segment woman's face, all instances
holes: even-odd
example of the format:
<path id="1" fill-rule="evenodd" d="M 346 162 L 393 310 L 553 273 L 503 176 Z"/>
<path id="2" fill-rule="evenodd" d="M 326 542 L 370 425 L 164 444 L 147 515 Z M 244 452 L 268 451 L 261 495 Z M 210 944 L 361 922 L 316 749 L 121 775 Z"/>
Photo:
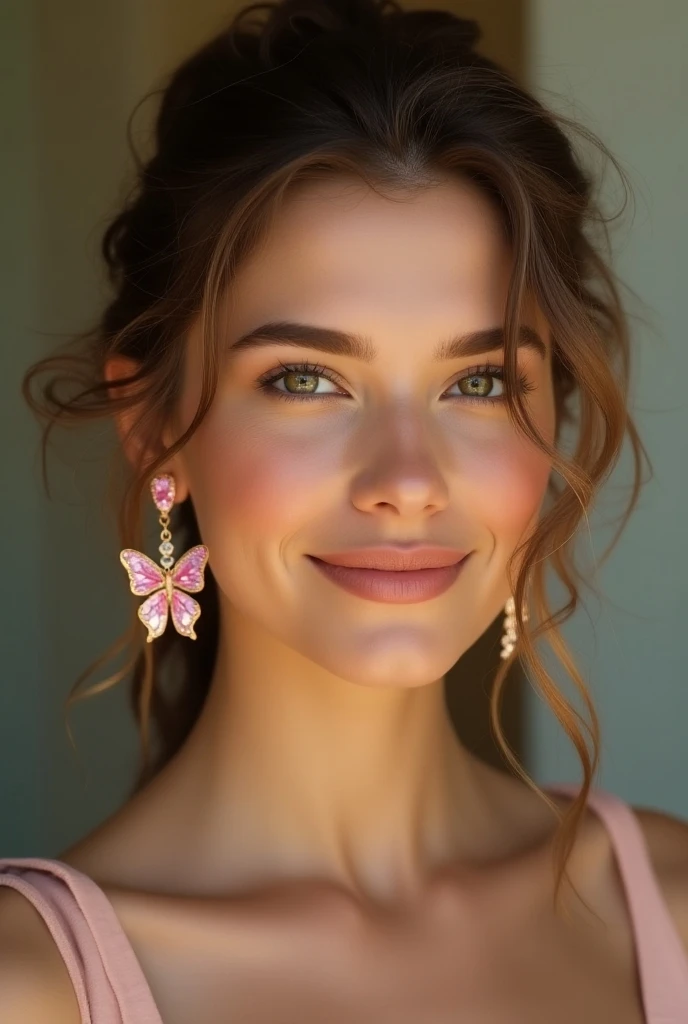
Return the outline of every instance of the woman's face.
<path id="1" fill-rule="evenodd" d="M 452 338 L 502 324 L 511 263 L 497 215 L 476 187 L 450 180 L 412 200 L 391 201 L 355 182 L 334 178 L 293 192 L 262 248 L 240 269 L 221 315 L 224 344 L 218 390 L 208 416 L 173 464 L 180 501 L 190 492 L 225 614 L 247 616 L 272 637 L 336 676 L 365 685 L 412 686 L 439 679 L 491 624 L 509 596 L 506 563 L 516 545 L 537 521 L 551 463 L 510 425 L 499 378 L 475 367 L 503 365 L 503 351 L 492 343 L 484 353 L 435 359 L 435 348 Z M 447 591 L 426 601 L 402 604 L 375 601 L 346 592 L 319 571 L 308 555 L 410 541 L 449 546 L 472 554 Z M 531 389 L 525 398 L 538 429 L 552 442 L 555 425 L 549 331 L 541 313 L 533 308 L 524 320 L 544 341 L 545 356 L 530 345 L 519 348 L 518 367 Z M 297 331 L 295 344 L 265 343 L 232 351 L 234 342 L 269 321 L 290 321 L 365 337 L 369 353 L 315 350 Z M 200 327 L 190 332 L 178 427 L 185 428 L 193 417 L 201 391 Z M 285 373 L 282 365 L 311 367 Z"/>

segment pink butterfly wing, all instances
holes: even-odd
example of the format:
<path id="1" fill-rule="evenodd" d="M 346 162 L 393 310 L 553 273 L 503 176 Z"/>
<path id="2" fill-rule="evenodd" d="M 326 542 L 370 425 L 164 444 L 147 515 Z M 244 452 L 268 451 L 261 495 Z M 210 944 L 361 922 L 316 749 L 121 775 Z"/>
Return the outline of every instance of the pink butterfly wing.
<path id="1" fill-rule="evenodd" d="M 168 602 L 166 590 L 161 590 L 149 597 L 138 607 L 138 616 L 148 630 L 147 642 L 151 642 L 165 631 L 168 618 Z"/>
<path id="2" fill-rule="evenodd" d="M 198 639 L 193 627 L 201 612 L 200 606 L 195 599 L 177 589 L 172 589 L 171 610 L 173 623 L 178 633 L 193 639 Z"/>
<path id="3" fill-rule="evenodd" d="M 184 555 L 180 557 L 171 570 L 171 577 L 174 584 L 184 590 L 192 593 L 200 591 L 204 585 L 204 570 L 208 557 L 208 548 L 204 545 L 196 545 L 187 551 Z"/>
<path id="4" fill-rule="evenodd" d="M 125 549 L 120 552 L 120 559 L 129 576 L 131 591 L 137 595 L 144 595 L 149 594 L 164 584 L 165 578 L 163 570 L 146 555 L 133 549 Z"/>

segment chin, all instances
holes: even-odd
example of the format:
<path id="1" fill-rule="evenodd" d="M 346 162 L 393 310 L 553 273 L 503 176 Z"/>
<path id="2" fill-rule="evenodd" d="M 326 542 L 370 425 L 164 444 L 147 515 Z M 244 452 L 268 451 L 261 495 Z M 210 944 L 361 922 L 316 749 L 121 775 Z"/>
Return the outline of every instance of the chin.
<path id="1" fill-rule="evenodd" d="M 443 649 L 437 637 L 426 635 L 422 640 L 413 634 L 409 627 L 376 631 L 374 637 L 369 634 L 356 638 L 351 635 L 341 639 L 341 645 L 330 635 L 322 649 L 312 652 L 309 656 L 334 675 L 359 686 L 409 688 L 432 684 L 445 675 L 460 657 L 461 651 Z"/>

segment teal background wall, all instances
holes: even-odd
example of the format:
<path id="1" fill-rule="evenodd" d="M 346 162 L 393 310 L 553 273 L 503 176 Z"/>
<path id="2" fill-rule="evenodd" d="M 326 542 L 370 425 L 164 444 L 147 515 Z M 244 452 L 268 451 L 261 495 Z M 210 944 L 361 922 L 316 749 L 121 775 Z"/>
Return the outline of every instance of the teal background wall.
<path id="1" fill-rule="evenodd" d="M 126 145 L 126 122 L 137 104 L 183 56 L 218 28 L 232 7 L 222 0 L 97 0 L 4 0 L 0 17 L 0 55 L 3 140 L 1 166 L 3 234 L 0 318 L 0 410 L 3 500 L 0 506 L 5 584 L 0 591 L 0 652 L 3 668 L 0 707 L 0 846 L 3 856 L 54 855 L 118 807 L 135 773 L 138 745 L 123 684 L 76 705 L 68 716 L 78 753 L 69 744 L 63 704 L 77 676 L 115 640 L 127 624 L 130 595 L 119 557 L 114 511 L 106 496 L 108 466 L 118 442 L 113 427 L 104 421 L 78 431 L 55 431 L 49 449 L 50 497 L 43 491 L 39 428 L 20 395 L 21 378 L 30 364 L 91 325 L 108 294 L 99 249 L 101 233 L 129 190 L 132 161 Z M 147 102 L 134 117 L 133 133 L 138 150 L 145 152 L 155 100 Z M 123 664 L 115 659 L 86 682 L 91 686 Z"/>
<path id="2" fill-rule="evenodd" d="M 541 99 L 590 126 L 621 163 L 631 182 L 636 199 L 612 229 L 615 270 L 642 301 L 623 293 L 632 317 L 634 372 L 632 411 L 653 464 L 655 477 L 644 489 L 637 510 L 613 553 L 596 575 L 602 601 L 586 593 L 586 607 L 563 629 L 591 690 L 601 719 L 603 742 L 599 783 L 639 806 L 655 806 L 688 818 L 688 683 L 686 610 L 688 606 L 688 347 L 686 327 L 686 279 L 688 264 L 688 203 L 685 196 L 688 165 L 688 59 L 688 5 L 681 0 L 659 0 L 651 8 L 640 0 L 576 0 L 534 0 L 529 10 L 529 81 Z M 530 766 L 537 780 L 579 779 L 577 755 L 537 696 L 530 692 L 527 713 Z M 590 519 L 590 534 L 579 539 L 583 562 L 593 568 L 614 532 L 608 522 L 624 506 L 631 464 L 626 452 Z M 608 166 L 600 192 L 606 213 L 621 212 L 622 200 L 617 177 Z"/>

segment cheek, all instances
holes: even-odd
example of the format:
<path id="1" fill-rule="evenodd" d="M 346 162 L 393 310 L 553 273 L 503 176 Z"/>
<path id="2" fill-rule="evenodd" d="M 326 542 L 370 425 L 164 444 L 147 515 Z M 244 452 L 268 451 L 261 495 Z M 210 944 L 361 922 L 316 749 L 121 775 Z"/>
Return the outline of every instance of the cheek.
<path id="1" fill-rule="evenodd" d="M 477 447 L 467 450 L 462 459 L 464 481 L 471 481 L 471 503 L 477 520 L 492 534 L 494 546 L 514 547 L 523 532 L 537 521 L 541 504 L 544 498 L 551 469 L 550 460 L 529 442 L 514 434 L 510 434 L 497 444 L 491 444 L 487 450 Z"/>
<path id="2" fill-rule="evenodd" d="M 217 559 L 239 565 L 269 558 L 300 532 L 329 515 L 350 482 L 350 453 L 346 429 L 314 429 L 313 421 L 283 418 L 279 427 L 265 411 L 237 401 L 224 403 L 221 397 L 188 444 L 185 465 L 202 535 Z M 448 441 L 455 449 L 453 489 L 460 514 L 491 536 L 493 548 L 513 548 L 527 529 L 537 521 L 551 469 L 550 460 L 507 423 L 481 424 L 468 429 Z M 536 409 L 535 424 L 551 442 L 553 410 Z"/>
<path id="3" fill-rule="evenodd" d="M 314 444 L 312 425 L 305 425 L 303 431 L 267 429 L 264 417 L 253 416 L 245 407 L 242 415 L 215 417 L 202 426 L 190 446 L 189 477 L 195 505 L 204 530 L 225 548 L 237 536 L 250 546 L 252 537 L 265 549 L 281 544 L 311 520 L 329 494 L 331 502 L 333 480 L 340 462 L 334 439 L 336 432 Z"/>

